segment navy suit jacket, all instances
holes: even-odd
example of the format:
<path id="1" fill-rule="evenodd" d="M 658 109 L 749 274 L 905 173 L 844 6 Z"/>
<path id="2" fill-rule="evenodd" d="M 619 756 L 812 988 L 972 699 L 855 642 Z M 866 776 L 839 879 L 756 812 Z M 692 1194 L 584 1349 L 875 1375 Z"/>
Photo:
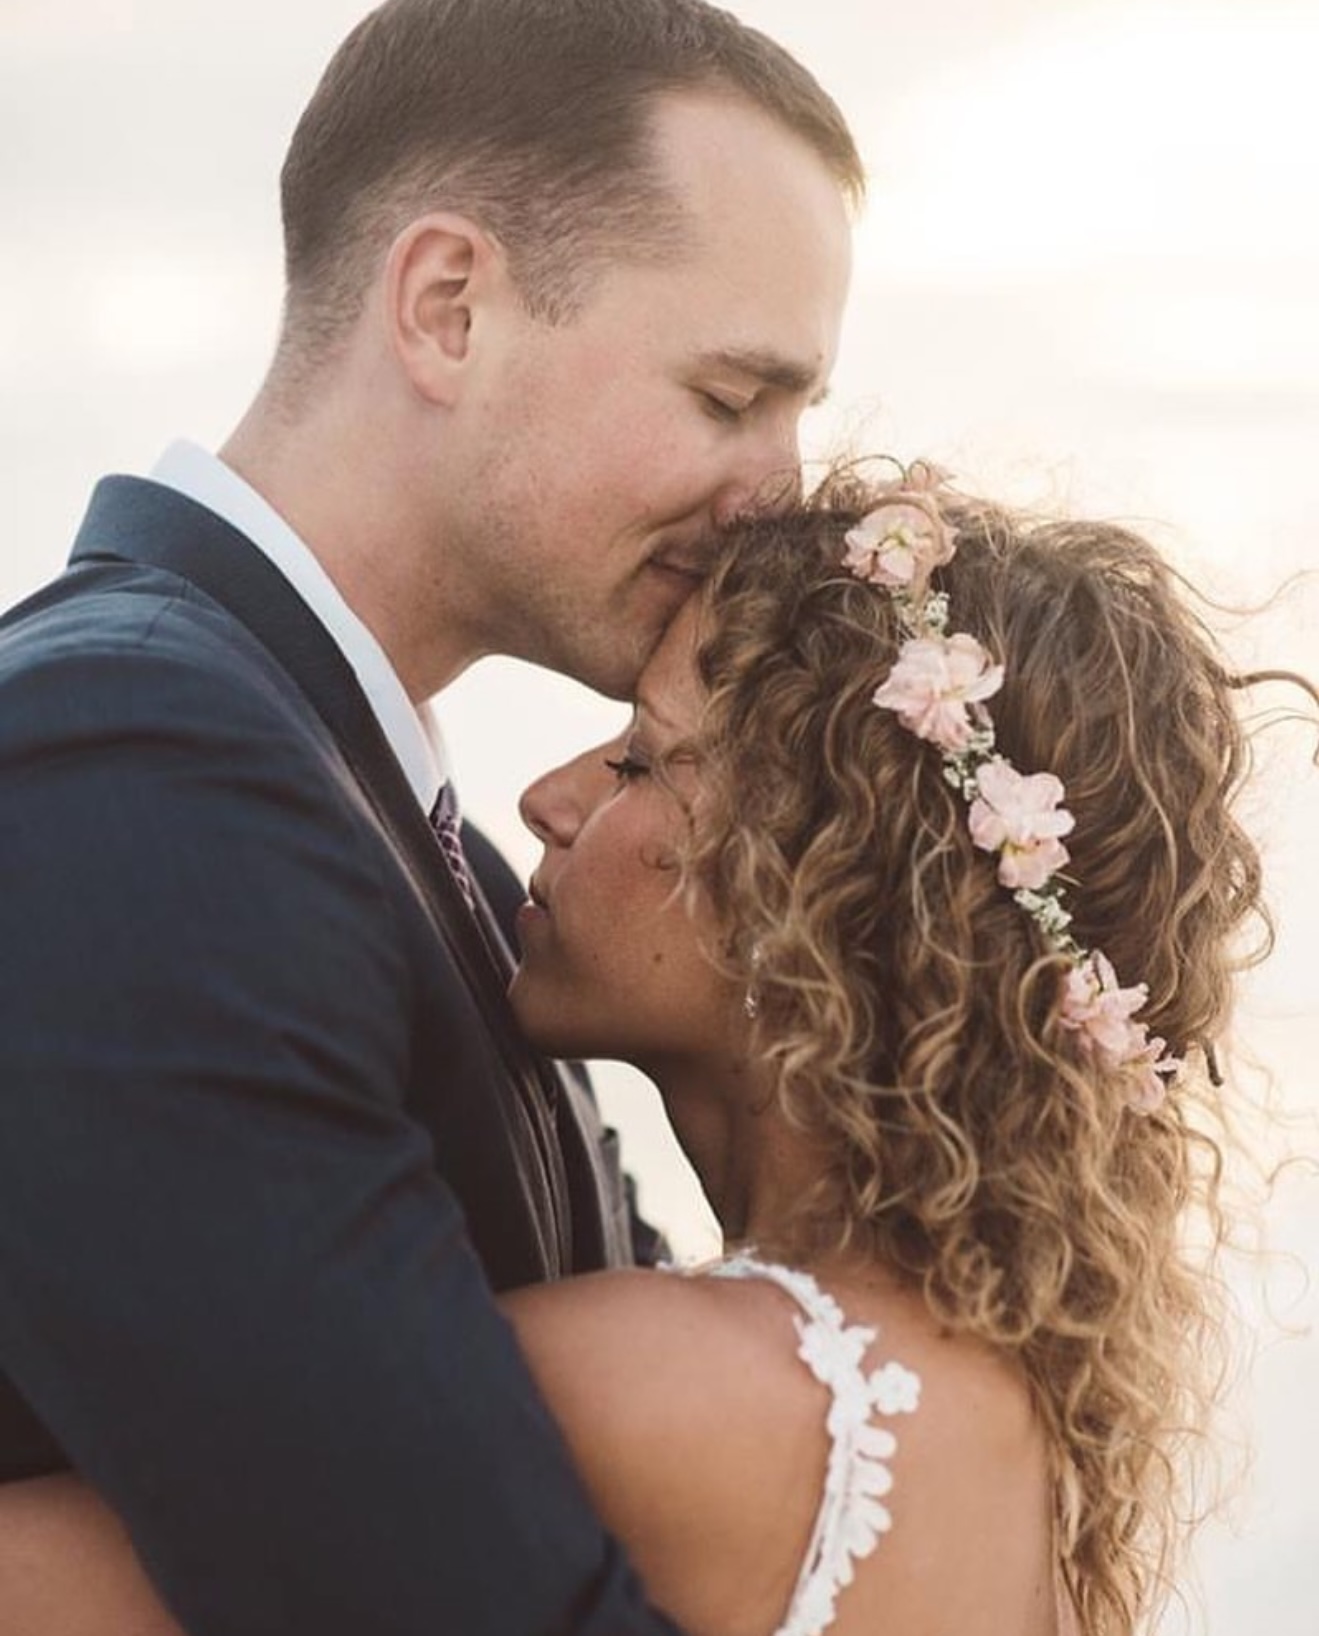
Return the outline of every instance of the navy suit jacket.
<path id="1" fill-rule="evenodd" d="M 76 1466 L 121 1514 L 155 1583 L 191 1636 L 463 1636 L 661 1631 L 619 1550 L 595 1518 L 490 1291 L 616 1260 L 625 1228 L 617 1177 L 602 1169 L 578 1090 L 526 1049 L 508 1011 L 497 934 L 467 914 L 415 799 L 338 647 L 255 546 L 204 508 L 157 484 L 115 477 L 100 484 L 65 575 L 0 621 L 0 1477 Z"/>

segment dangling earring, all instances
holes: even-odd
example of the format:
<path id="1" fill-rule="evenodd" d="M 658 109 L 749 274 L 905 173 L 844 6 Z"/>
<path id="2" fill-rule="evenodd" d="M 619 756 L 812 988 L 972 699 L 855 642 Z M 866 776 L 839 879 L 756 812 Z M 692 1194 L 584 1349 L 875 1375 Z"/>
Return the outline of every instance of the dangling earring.
<path id="1" fill-rule="evenodd" d="M 754 974 L 760 965 L 763 957 L 761 946 L 758 942 L 753 944 L 750 953 L 750 962 L 752 978 L 747 987 L 743 1001 L 744 1016 L 754 1021 L 760 1014 L 760 997 Z"/>

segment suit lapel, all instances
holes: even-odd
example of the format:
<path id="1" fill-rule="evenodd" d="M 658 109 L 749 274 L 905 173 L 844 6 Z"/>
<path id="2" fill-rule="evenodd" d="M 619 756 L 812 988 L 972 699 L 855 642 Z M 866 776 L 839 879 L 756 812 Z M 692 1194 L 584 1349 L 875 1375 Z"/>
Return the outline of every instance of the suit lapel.
<path id="1" fill-rule="evenodd" d="M 534 1132 L 542 1194 L 556 1224 L 556 1244 L 547 1246 L 552 1271 L 571 1267 L 571 1234 L 567 1185 L 555 1125 L 554 1097 L 559 1089 L 521 1037 L 507 999 L 508 958 L 483 898 L 479 907 L 485 929 L 471 913 L 442 858 L 433 833 L 361 687 L 337 644 L 281 573 L 252 542 L 206 508 L 158 484 L 125 476 L 101 480 L 73 550 L 73 562 L 112 557 L 148 564 L 184 577 L 232 614 L 262 642 L 299 687 L 329 729 L 404 868 L 416 884 L 504 1060 Z"/>

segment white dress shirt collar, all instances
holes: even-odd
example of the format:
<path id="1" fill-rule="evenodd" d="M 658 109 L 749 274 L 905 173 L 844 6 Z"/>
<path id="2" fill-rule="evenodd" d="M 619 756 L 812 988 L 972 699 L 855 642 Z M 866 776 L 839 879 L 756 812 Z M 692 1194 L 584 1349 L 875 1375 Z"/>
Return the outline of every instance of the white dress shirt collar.
<path id="1" fill-rule="evenodd" d="M 414 706 L 379 642 L 349 606 L 308 546 L 264 498 L 223 461 L 189 441 L 173 442 L 151 471 L 151 478 L 202 505 L 241 532 L 271 561 L 327 629 L 355 673 L 381 727 L 423 809 L 429 814 L 448 772 L 447 758 L 438 726 L 428 705 Z"/>

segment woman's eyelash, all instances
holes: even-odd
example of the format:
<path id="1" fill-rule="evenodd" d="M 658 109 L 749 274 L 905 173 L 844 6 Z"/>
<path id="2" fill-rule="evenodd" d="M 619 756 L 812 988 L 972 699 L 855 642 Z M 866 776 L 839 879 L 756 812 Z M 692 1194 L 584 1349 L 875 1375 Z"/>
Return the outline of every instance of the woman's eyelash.
<path id="1" fill-rule="evenodd" d="M 616 775 L 619 780 L 625 782 L 646 775 L 650 770 L 647 764 L 626 754 L 617 759 L 605 758 L 605 766 Z"/>

